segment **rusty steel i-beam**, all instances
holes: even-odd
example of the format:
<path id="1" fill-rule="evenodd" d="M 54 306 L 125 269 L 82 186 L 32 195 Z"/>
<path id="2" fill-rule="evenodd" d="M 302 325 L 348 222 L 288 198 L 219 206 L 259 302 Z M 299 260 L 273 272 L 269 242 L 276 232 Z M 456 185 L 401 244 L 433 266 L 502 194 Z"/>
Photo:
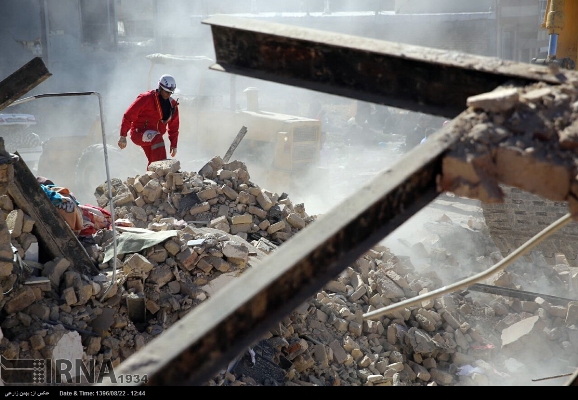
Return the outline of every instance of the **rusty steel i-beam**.
<path id="1" fill-rule="evenodd" d="M 261 79 L 393 107 L 445 117 L 449 119 L 454 118 L 466 108 L 466 101 L 468 97 L 482 93 L 489 92 L 513 79 L 523 85 L 539 81 L 556 84 L 564 79 L 564 75 L 553 75 L 546 67 L 457 52 L 390 42 L 287 25 L 223 15 L 218 15 L 202 22 L 211 26 L 217 64 L 212 69 L 249 77 Z"/>

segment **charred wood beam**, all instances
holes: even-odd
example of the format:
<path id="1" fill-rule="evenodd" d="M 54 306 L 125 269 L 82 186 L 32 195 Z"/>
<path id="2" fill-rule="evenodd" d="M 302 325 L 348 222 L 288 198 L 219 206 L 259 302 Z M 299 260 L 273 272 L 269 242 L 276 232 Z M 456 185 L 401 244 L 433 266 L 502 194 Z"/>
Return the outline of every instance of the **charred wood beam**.
<path id="1" fill-rule="evenodd" d="M 35 87 L 44 81 L 52 75 L 47 69 L 44 63 L 40 57 L 35 57 L 25 65 L 0 82 L 0 111 L 7 107 Z"/>
<path id="2" fill-rule="evenodd" d="M 202 22 L 211 26 L 217 63 L 210 69 L 266 80 L 360 100 L 450 118 L 454 118 L 466 108 L 467 97 L 491 91 L 513 78 L 523 85 L 539 81 L 557 84 L 566 79 L 563 73 L 555 74 L 545 67 L 487 57 L 385 41 L 300 27 L 229 16 L 221 15 L 208 18 Z"/>
<path id="3" fill-rule="evenodd" d="M 193 310 L 147 346 L 127 359 L 115 370 L 117 374 L 148 375 L 148 385 L 202 385 L 212 378 L 232 360 L 267 334 L 273 326 L 322 289 L 324 285 L 438 196 L 436 178 L 441 172 L 443 154 L 458 138 L 458 133 L 452 133 L 453 121 L 424 143 L 411 151 L 391 168 L 381 172 L 354 194 L 283 244 L 275 251 Z M 102 385 L 110 385 L 112 381 L 106 380 Z"/>

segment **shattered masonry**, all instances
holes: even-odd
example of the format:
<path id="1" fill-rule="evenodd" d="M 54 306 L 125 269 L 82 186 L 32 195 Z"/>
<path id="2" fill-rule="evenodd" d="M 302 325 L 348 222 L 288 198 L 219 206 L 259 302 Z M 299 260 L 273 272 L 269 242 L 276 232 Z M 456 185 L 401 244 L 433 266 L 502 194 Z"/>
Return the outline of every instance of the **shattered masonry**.
<path id="1" fill-rule="evenodd" d="M 112 241 L 112 231 L 100 230 L 85 247 L 102 272 L 92 278 L 67 269 L 70 264 L 65 258 L 38 263 L 26 259 L 26 251 L 37 239 L 33 233 L 34 221 L 14 207 L 4 187 L 12 178 L 9 165 L 0 165 L 0 182 L 4 183 L 0 202 L 5 218 L 0 219 L 0 259 L 11 260 L 10 240 L 33 273 L 17 272 L 10 261 L 0 261 L 0 281 L 3 287 L 0 303 L 6 316 L 1 323 L 0 353 L 7 358 L 56 358 L 65 347 L 78 357 L 119 365 L 209 296 L 222 285 L 248 268 L 266 268 L 258 262 L 300 230 L 323 216 L 308 216 L 302 203 L 293 205 L 288 195 L 273 193 L 253 184 L 243 163 L 235 161 L 224 165 L 217 156 L 200 171 L 203 175 L 181 171 L 178 160 L 154 162 L 144 176 L 112 181 L 116 217 L 134 228 L 119 229 L 119 237 L 144 230 L 162 237 L 161 242 L 119 256 L 116 280 L 112 282 L 112 261 L 105 251 Z M 379 321 L 363 320 L 364 313 L 442 286 L 438 272 L 460 266 L 448 251 L 419 242 L 414 244 L 417 256 L 414 260 L 395 256 L 384 246 L 376 246 L 332 281 L 310 301 L 285 318 L 270 334 L 206 385 L 356 385 L 383 386 L 400 385 L 486 385 L 498 382 L 511 382 L 510 374 L 526 362 L 524 348 L 540 349 L 541 361 L 564 360 L 568 364 L 576 363 L 578 303 L 571 303 L 566 307 L 552 305 L 542 299 L 530 302 L 486 295 L 486 303 L 461 293 L 451 295 L 383 317 Z M 577 273 L 560 259 L 555 268 L 543 261 L 537 273 L 548 274 L 570 293 L 578 283 Z M 519 289 L 517 270 L 496 276 L 490 284 Z M 105 184 L 94 192 L 99 207 L 110 207 Z M 496 261 L 483 256 L 476 260 L 477 269 L 485 269 Z M 246 368 L 254 361 L 265 368 Z"/>

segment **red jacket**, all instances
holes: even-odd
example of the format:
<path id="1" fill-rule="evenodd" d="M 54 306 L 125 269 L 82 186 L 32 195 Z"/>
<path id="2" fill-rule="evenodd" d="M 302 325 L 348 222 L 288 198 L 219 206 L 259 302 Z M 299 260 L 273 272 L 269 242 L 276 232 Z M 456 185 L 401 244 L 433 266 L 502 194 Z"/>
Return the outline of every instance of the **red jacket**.
<path id="1" fill-rule="evenodd" d="M 130 129 L 132 134 L 137 133 L 141 133 L 150 129 L 158 131 L 163 136 L 167 130 L 171 148 L 177 148 L 179 132 L 179 123 L 178 102 L 172 98 L 170 98 L 171 105 L 174 109 L 172 115 L 165 124 L 162 120 L 162 111 L 158 96 L 157 88 L 150 91 L 139 94 L 135 100 L 124 113 L 121 124 L 120 135 L 126 137 Z"/>

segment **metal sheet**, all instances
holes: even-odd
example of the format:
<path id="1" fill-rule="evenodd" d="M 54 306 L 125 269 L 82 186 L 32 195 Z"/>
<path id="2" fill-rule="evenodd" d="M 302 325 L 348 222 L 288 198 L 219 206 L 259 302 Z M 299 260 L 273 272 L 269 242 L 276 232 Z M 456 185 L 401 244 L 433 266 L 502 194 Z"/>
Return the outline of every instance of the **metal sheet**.
<path id="1" fill-rule="evenodd" d="M 557 83 L 567 78 L 563 75 L 554 75 L 544 66 L 536 66 L 490 57 L 472 55 L 450 51 L 396 43 L 300 27 L 222 15 L 207 18 L 203 23 L 211 26 L 217 63 L 211 69 L 300 87 L 317 91 L 449 118 L 453 118 L 466 108 L 466 100 L 470 96 L 490 91 L 514 78 L 522 84 L 539 81 Z"/>

